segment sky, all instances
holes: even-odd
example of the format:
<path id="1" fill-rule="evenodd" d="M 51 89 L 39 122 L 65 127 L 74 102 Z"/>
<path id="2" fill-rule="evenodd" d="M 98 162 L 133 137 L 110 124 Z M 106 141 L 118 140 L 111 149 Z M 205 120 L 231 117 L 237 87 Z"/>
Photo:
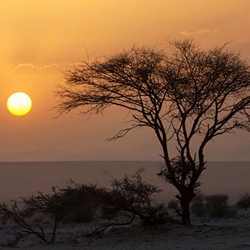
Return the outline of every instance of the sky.
<path id="1" fill-rule="evenodd" d="M 160 48 L 165 48 L 171 40 L 192 38 L 202 47 L 207 48 L 228 43 L 230 48 L 240 52 L 244 59 L 250 60 L 250 39 L 249 35 L 250 19 L 250 0 L 153 0 L 52 0 L 9 0 L 1 2 L 0 9 L 0 128 L 1 141 L 0 161 L 17 161 L 110 160 L 160 160 L 160 147 L 150 130 L 140 130 L 117 142 L 107 142 L 107 138 L 126 125 L 127 115 L 116 109 L 108 111 L 101 116 L 84 116 L 78 112 L 57 117 L 54 108 L 56 104 L 55 91 L 58 85 L 63 83 L 63 72 L 74 64 L 88 58 L 96 58 L 117 53 L 133 46 L 146 46 Z M 250 156 L 249 152 L 250 140 L 249 134 L 241 132 L 225 137 L 221 137 L 211 144 L 207 151 L 207 159 L 217 161 L 250 161 Z M 10 115 L 6 109 L 6 98 L 15 91 L 25 91 L 33 98 L 33 112 L 23 118 L 17 118 Z"/>

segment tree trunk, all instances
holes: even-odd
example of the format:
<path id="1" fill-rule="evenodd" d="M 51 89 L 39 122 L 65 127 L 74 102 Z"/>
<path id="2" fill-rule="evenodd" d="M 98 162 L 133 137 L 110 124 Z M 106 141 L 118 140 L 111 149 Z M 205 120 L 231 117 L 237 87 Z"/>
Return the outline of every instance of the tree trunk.
<path id="1" fill-rule="evenodd" d="M 180 202 L 181 206 L 181 210 L 182 222 L 183 225 L 187 225 L 187 226 L 191 225 L 190 208 L 190 206 L 191 200 L 189 199 L 184 198 L 186 197 L 182 197 Z"/>

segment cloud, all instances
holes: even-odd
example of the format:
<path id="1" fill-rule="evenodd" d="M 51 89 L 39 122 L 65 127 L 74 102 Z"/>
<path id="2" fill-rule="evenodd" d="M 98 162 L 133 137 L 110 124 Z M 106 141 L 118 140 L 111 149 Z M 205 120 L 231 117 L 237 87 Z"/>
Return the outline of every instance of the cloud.
<path id="1" fill-rule="evenodd" d="M 183 31 L 179 32 L 180 34 L 180 35 L 188 37 L 199 36 L 205 35 L 208 34 L 216 33 L 219 32 L 215 29 L 198 29 L 200 30 L 195 30 Z"/>

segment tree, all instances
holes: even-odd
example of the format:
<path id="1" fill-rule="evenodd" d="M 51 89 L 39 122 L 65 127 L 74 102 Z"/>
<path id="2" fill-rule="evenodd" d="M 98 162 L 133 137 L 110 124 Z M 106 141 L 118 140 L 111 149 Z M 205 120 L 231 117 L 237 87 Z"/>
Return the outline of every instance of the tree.
<path id="1" fill-rule="evenodd" d="M 207 50 L 202 50 L 191 41 L 176 41 L 173 45 L 174 50 L 169 53 L 152 49 L 132 49 L 102 61 L 86 62 L 75 67 L 66 74 L 66 85 L 60 87 L 57 93 L 61 99 L 58 108 L 59 112 L 68 112 L 81 106 L 85 112 L 99 113 L 112 106 L 117 106 L 131 113 L 131 122 L 130 126 L 119 131 L 112 139 L 119 139 L 136 128 L 147 127 L 152 129 L 160 144 L 165 165 L 161 172 L 162 176 L 178 190 L 178 197 L 181 207 L 182 224 L 190 224 L 190 203 L 195 196 L 196 190 L 199 186 L 199 179 L 206 166 L 204 153 L 207 146 L 210 141 L 221 135 L 229 133 L 236 129 L 245 129 L 250 132 L 250 97 L 249 93 L 250 87 L 250 73 L 248 64 L 237 54 L 228 50 L 224 47 Z M 177 148 L 173 153 L 170 148 Z"/>

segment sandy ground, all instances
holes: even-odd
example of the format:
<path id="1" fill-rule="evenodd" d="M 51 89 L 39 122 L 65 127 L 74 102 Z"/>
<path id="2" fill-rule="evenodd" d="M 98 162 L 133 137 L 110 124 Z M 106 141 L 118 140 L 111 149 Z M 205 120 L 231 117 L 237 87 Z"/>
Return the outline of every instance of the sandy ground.
<path id="1" fill-rule="evenodd" d="M 169 225 L 153 230 L 144 230 L 140 227 L 116 229 L 109 232 L 101 238 L 97 239 L 87 239 L 81 236 L 81 228 L 77 227 L 73 228 L 65 228 L 59 232 L 58 242 L 52 246 L 45 246 L 40 244 L 32 239 L 30 239 L 20 243 L 18 249 L 29 250 L 108 250 L 112 249 L 123 250 L 173 250 L 177 249 L 190 250 L 243 250 L 250 249 L 250 217 L 248 218 L 241 218 L 226 220 L 210 221 L 209 224 L 197 225 L 187 228 L 176 225 L 170 227 Z M 10 250 L 11 248 L 2 247 L 3 250 Z M 4 237 L 2 232 L 1 239 Z"/>
<path id="2" fill-rule="evenodd" d="M 250 250 L 250 211 L 247 211 L 234 218 L 228 219 L 222 219 L 206 221 L 201 221 L 197 219 L 193 220 L 194 225 L 191 227 L 186 227 L 179 225 L 166 225 L 152 229 L 144 229 L 137 225 L 130 227 L 116 228 L 106 232 L 104 236 L 95 239 L 83 237 L 83 233 L 90 228 L 85 225 L 80 226 L 74 225 L 63 226 L 58 232 L 57 242 L 53 245 L 49 246 L 43 245 L 34 238 L 30 237 L 19 243 L 17 249 L 30 250 L 109 250 L 113 249 L 122 250 L 176 250 L 176 249 L 191 250 Z M 13 229 L 0 224 L 0 244 L 4 242 L 13 233 Z M 0 250 L 9 250 L 14 249 L 9 247 L 0 247 Z"/>

